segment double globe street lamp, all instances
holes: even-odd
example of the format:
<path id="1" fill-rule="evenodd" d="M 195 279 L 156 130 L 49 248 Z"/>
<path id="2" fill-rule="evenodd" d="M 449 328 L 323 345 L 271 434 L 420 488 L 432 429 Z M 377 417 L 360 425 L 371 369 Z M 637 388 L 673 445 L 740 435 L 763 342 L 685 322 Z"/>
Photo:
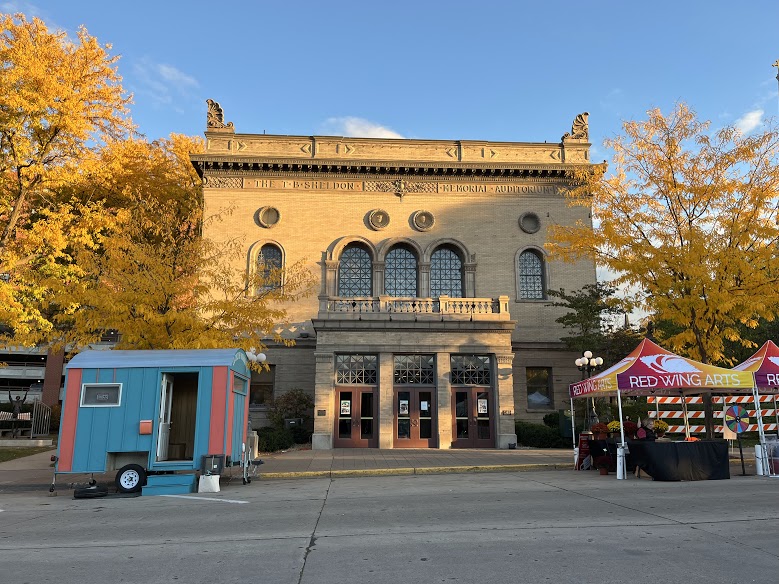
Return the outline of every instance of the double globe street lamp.
<path id="1" fill-rule="evenodd" d="M 604 361 L 601 357 L 594 357 L 592 351 L 585 350 L 580 358 L 575 360 L 575 364 L 582 373 L 582 380 L 590 377 L 595 370 L 602 366 Z M 587 429 L 599 421 L 595 408 L 595 403 L 594 398 L 587 398 L 590 402 L 590 406 L 585 408 L 589 410 L 587 418 Z"/>

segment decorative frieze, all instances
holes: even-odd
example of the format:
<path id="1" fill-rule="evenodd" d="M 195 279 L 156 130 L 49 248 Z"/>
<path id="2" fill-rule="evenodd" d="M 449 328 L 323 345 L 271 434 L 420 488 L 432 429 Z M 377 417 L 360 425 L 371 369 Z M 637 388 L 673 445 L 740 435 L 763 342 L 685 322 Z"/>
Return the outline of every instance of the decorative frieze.
<path id="1" fill-rule="evenodd" d="M 244 187 L 243 177 L 231 177 L 207 175 L 203 177 L 203 186 L 207 188 L 221 188 L 240 189 Z"/>

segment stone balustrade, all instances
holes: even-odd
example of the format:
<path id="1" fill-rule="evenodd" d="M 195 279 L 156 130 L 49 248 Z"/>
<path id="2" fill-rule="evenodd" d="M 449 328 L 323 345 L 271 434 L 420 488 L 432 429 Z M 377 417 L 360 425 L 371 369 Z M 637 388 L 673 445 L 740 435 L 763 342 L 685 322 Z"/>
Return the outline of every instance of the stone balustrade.
<path id="1" fill-rule="evenodd" d="M 508 305 L 508 296 L 501 296 L 497 298 L 453 298 L 446 296 L 430 298 L 377 296 L 379 297 L 320 297 L 319 319 L 350 319 L 357 318 L 377 320 L 394 316 L 411 315 L 415 318 L 427 316 L 438 318 L 450 318 L 458 320 L 465 317 L 471 320 L 510 320 Z"/>

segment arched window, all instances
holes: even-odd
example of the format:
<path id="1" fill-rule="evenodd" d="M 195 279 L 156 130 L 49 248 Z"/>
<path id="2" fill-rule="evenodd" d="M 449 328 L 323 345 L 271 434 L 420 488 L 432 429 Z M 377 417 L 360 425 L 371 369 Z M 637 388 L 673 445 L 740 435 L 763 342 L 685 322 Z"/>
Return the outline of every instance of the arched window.
<path id="1" fill-rule="evenodd" d="M 430 293 L 431 297 L 436 298 L 442 295 L 447 295 L 455 298 L 459 298 L 463 297 L 463 268 L 462 261 L 458 253 L 452 249 L 447 247 L 442 247 L 435 250 L 431 256 L 430 273 Z"/>
<path id="2" fill-rule="evenodd" d="M 525 300 L 537 300 L 544 299 L 545 295 L 544 280 L 544 269 L 543 260 L 539 253 L 531 250 L 526 250 L 519 255 L 517 269 L 519 284 L 519 298 Z"/>
<path id="3" fill-rule="evenodd" d="M 282 267 L 282 253 L 279 247 L 273 244 L 263 244 L 257 257 L 257 272 L 260 279 L 258 289 L 258 293 L 280 288 L 282 283 L 280 271 Z"/>
<path id="4" fill-rule="evenodd" d="M 416 297 L 418 294 L 418 263 L 415 255 L 409 248 L 399 246 L 390 250 L 385 259 L 385 294 L 394 297 Z"/>
<path id="5" fill-rule="evenodd" d="M 369 252 L 362 246 L 358 244 L 350 244 L 343 249 L 339 260 L 338 283 L 338 295 L 344 297 L 372 297 L 372 262 Z"/>

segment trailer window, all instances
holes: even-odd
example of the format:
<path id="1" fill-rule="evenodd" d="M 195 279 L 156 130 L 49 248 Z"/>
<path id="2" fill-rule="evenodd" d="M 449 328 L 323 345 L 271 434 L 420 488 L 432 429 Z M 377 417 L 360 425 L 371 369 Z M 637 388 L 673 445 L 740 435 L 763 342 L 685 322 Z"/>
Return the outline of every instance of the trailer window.
<path id="1" fill-rule="evenodd" d="M 121 383 L 107 383 L 105 384 L 97 383 L 82 385 L 81 400 L 80 407 L 115 407 L 120 405 L 122 385 Z"/>

